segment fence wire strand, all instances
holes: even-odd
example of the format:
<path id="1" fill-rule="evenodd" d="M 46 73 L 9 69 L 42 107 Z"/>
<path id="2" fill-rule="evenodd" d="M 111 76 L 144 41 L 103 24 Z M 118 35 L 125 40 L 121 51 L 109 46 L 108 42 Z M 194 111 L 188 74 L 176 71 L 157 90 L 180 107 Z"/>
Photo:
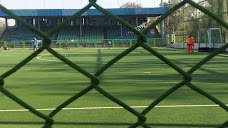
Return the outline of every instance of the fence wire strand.
<path id="1" fill-rule="evenodd" d="M 122 19 L 120 17 L 116 16 L 100 6 L 96 2 L 96 0 L 89 0 L 89 4 L 73 15 L 65 20 L 64 22 L 54 28 L 46 34 L 38 30 L 31 25 L 27 23 L 22 19 L 0 4 L 0 9 L 12 18 L 25 27 L 30 31 L 38 35 L 43 38 L 44 45 L 38 50 L 27 57 L 19 63 L 14 67 L 0 76 L 0 91 L 8 97 L 28 110 L 32 113 L 41 118 L 45 120 L 44 128 L 51 128 L 54 123 L 53 117 L 65 107 L 87 93 L 93 89 L 95 89 L 103 95 L 112 101 L 118 104 L 133 114 L 138 117 L 138 121 L 130 126 L 128 126 L 132 128 L 140 126 L 147 128 L 151 127 L 146 123 L 146 114 L 152 110 L 156 105 L 180 88 L 186 85 L 188 87 L 206 97 L 212 101 L 217 104 L 227 112 L 228 112 L 228 108 L 225 104 L 208 93 L 199 88 L 191 83 L 192 78 L 191 74 L 199 69 L 203 65 L 205 64 L 218 54 L 228 48 L 228 43 L 221 48 L 215 51 L 209 55 L 186 72 L 159 53 L 155 50 L 144 43 L 147 40 L 145 35 L 153 28 L 162 21 L 185 4 L 189 4 L 195 8 L 198 9 L 208 15 L 227 29 L 228 29 L 228 24 L 220 18 L 203 7 L 199 5 L 191 0 L 184 0 L 170 9 L 169 11 L 164 14 L 149 26 L 142 32 L 139 31 Z M 64 57 L 50 47 L 51 41 L 50 37 L 65 27 L 72 20 L 79 17 L 92 6 L 104 14 L 110 17 L 114 20 L 120 23 L 120 24 L 136 34 L 138 37 L 137 43 L 115 57 L 102 67 L 93 75 L 89 73 L 85 70 Z M 183 81 L 172 87 L 159 97 L 140 113 L 132 108 L 128 105 L 113 96 L 104 90 L 99 86 L 99 76 L 106 70 L 115 63 L 122 58 L 126 56 L 133 51 L 138 47 L 142 47 L 161 60 L 172 68 L 176 70 L 179 74 L 183 76 Z M 87 87 L 64 102 L 57 107 L 48 116 L 38 111 L 13 94 L 8 91 L 4 88 L 4 79 L 17 71 L 26 64 L 36 57 L 36 55 L 44 51 L 45 49 L 54 56 L 77 71 L 89 78 L 91 80 L 91 84 Z M 228 126 L 228 122 L 225 122 L 218 127 L 222 127 Z"/>

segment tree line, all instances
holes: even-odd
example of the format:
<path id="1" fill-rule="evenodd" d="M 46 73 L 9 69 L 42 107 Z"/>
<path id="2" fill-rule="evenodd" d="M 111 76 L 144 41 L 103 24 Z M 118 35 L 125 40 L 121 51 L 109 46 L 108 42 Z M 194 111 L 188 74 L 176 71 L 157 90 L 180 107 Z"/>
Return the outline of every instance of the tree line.
<path id="1" fill-rule="evenodd" d="M 167 18 L 165 23 L 166 31 L 167 33 L 184 34 L 192 33 L 196 33 L 201 29 L 216 28 L 220 28 L 224 31 L 222 32 L 227 32 L 227 29 L 223 28 L 221 25 L 211 18 L 206 14 L 203 13 L 199 10 L 193 7 L 188 4 L 186 4 L 179 9 L 173 13 Z M 193 0 L 196 2 L 200 5 L 209 10 L 225 21 L 228 22 L 228 0 Z M 175 5 L 181 2 L 183 0 L 170 0 L 163 5 L 166 7 L 171 8 Z"/>

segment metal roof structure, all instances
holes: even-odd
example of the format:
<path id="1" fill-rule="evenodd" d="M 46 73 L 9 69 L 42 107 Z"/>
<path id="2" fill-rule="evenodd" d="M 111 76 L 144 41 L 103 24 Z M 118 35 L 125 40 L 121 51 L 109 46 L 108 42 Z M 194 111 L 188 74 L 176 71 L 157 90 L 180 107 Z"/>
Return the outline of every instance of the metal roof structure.
<path id="1" fill-rule="evenodd" d="M 11 11 L 18 16 L 23 17 L 61 17 L 70 16 L 74 14 L 79 11 L 81 10 L 79 9 L 13 9 L 9 11 Z M 168 8 L 164 7 L 161 7 L 157 8 L 123 8 L 107 9 L 105 9 L 115 15 L 122 16 L 159 16 L 163 14 L 168 11 Z M 104 14 L 98 10 L 96 9 L 90 9 L 81 15 L 82 16 L 84 17 L 89 16 L 104 16 Z M 10 18 L 6 13 L 1 10 L 0 11 L 0 17 L 6 18 Z"/>

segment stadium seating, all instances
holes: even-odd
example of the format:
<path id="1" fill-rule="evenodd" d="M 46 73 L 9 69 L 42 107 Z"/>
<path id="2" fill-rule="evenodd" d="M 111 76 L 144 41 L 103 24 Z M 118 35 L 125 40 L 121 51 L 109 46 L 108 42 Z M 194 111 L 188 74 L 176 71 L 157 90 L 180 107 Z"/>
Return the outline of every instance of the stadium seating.
<path id="1" fill-rule="evenodd" d="M 63 41 L 65 41 L 64 43 L 72 43 L 77 41 L 75 40 L 79 40 L 86 43 L 92 43 L 96 40 L 99 40 L 104 39 L 103 28 L 104 27 L 90 26 L 83 26 L 80 31 L 80 27 L 78 26 L 73 26 L 75 27 L 70 26 L 68 27 L 66 27 L 59 32 L 57 40 L 57 43 L 63 43 Z M 81 30 L 81 35 L 80 33 Z M 74 40 L 73 42 L 71 41 Z"/>
<path id="2" fill-rule="evenodd" d="M 53 40 L 57 40 L 57 43 L 75 43 L 78 41 L 85 44 L 97 42 L 101 42 L 101 40 L 105 40 L 110 39 L 110 40 L 115 39 L 133 39 L 137 38 L 137 36 L 126 28 L 122 28 L 118 25 L 108 26 L 101 26 L 83 25 L 80 30 L 80 26 L 70 26 L 66 27 L 55 34 L 50 38 Z M 9 36 L 2 36 L 6 38 L 0 40 L 6 40 L 11 44 L 17 44 L 22 42 L 23 40 L 30 41 L 36 36 L 38 40 L 42 40 L 41 39 L 40 37 L 21 26 L 16 26 L 11 28 L 10 29 L 9 27 L 5 34 Z M 40 27 L 40 30 L 45 33 L 48 33 L 52 28 L 53 30 L 54 26 L 48 26 L 44 27 Z M 140 31 L 141 31 L 145 29 L 146 28 L 140 26 L 135 28 Z M 154 37 L 150 32 L 148 35 L 147 33 L 147 38 L 152 38 Z"/>
<path id="3" fill-rule="evenodd" d="M 26 41 L 27 40 L 33 40 L 34 37 L 37 37 L 38 40 L 41 40 L 41 38 L 34 33 L 33 33 L 21 26 L 17 26 L 13 27 L 11 29 L 11 27 L 6 30 L 8 32 L 3 34 L 7 35 L 8 36 L 3 36 L 4 38 L 0 40 L 5 40 L 10 41 L 7 43 L 12 44 L 17 44 L 24 40 Z M 40 30 L 45 33 L 49 33 L 47 32 L 49 31 L 54 27 L 40 27 Z M 57 35 L 55 35 L 51 37 L 52 40 L 57 39 L 56 36 Z"/>
<path id="4" fill-rule="evenodd" d="M 107 35 L 108 39 L 134 39 L 138 37 L 132 32 L 126 28 L 122 28 L 122 32 L 121 30 L 121 26 L 115 25 L 117 26 L 112 26 L 107 28 Z M 150 32 L 148 35 L 147 33 L 147 38 L 153 38 L 152 34 Z M 139 28 L 135 28 L 140 31 L 141 31 L 145 29 L 146 28 L 141 27 Z"/>

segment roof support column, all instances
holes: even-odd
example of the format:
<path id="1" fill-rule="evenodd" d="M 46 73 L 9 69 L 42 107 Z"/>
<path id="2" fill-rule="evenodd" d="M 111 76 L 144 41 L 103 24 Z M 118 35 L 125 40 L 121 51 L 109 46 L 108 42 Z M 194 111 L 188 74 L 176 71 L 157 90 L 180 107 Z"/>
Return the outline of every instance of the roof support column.
<path id="1" fill-rule="evenodd" d="M 122 24 L 120 24 L 121 36 L 122 39 L 123 35 Z"/>
<path id="2" fill-rule="evenodd" d="M 136 26 L 138 26 L 139 25 L 138 18 L 137 16 L 136 18 Z"/>
<path id="3" fill-rule="evenodd" d="M 80 40 L 82 36 L 82 24 L 83 18 L 80 17 Z"/>
<path id="4" fill-rule="evenodd" d="M 5 22 L 5 24 L 8 29 L 8 19 L 6 17 Z"/>

